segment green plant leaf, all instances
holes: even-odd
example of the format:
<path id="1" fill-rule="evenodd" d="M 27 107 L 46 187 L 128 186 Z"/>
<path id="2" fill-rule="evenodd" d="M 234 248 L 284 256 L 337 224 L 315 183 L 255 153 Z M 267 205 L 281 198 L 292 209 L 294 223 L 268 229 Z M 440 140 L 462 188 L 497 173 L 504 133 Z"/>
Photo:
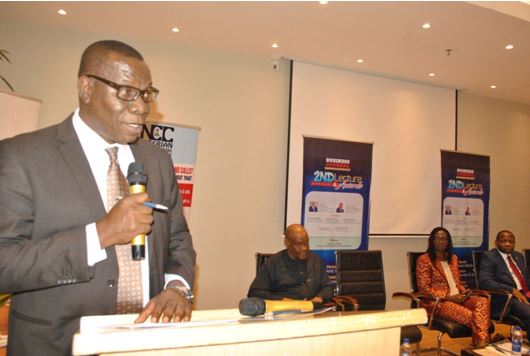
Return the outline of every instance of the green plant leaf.
<path id="1" fill-rule="evenodd" d="M 8 53 L 9 55 L 9 51 L 1 49 L 0 50 L 0 59 L 7 61 L 9 63 L 11 63 L 7 55 Z"/>
<path id="2" fill-rule="evenodd" d="M 1 307 L 10 299 L 11 295 L 9 294 L 0 294 L 0 307 Z"/>
<path id="3" fill-rule="evenodd" d="M 14 92 L 15 91 L 13 87 L 4 77 L 0 75 L 0 79 L 10 88 L 10 90 Z"/>

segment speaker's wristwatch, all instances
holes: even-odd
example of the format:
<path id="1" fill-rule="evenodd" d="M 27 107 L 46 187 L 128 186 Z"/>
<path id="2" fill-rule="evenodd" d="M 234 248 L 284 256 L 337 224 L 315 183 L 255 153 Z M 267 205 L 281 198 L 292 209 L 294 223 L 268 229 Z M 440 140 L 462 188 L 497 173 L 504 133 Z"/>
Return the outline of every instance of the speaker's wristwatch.
<path id="1" fill-rule="evenodd" d="M 171 285 L 166 288 L 167 289 L 173 289 L 177 291 L 182 294 L 187 301 L 191 303 L 189 304 L 193 304 L 194 298 L 193 294 L 190 288 L 187 287 L 183 285 Z"/>

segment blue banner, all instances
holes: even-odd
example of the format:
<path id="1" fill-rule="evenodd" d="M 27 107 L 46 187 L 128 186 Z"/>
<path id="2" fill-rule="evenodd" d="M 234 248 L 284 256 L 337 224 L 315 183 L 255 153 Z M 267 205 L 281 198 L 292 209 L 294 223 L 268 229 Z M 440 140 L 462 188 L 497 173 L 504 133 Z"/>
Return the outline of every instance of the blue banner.
<path id="1" fill-rule="evenodd" d="M 470 288 L 476 288 L 472 262 L 472 251 L 486 250 L 488 248 L 489 228 L 490 166 L 489 157 L 450 151 L 441 151 L 442 175 L 442 205 L 441 209 L 442 219 L 442 224 L 451 234 L 453 242 L 454 251 L 459 258 L 461 277 L 464 283 Z"/>
<path id="2" fill-rule="evenodd" d="M 321 256 L 326 264 L 328 272 L 333 280 L 336 265 L 335 251 L 342 249 L 357 249 L 366 250 L 368 246 L 369 203 L 372 163 L 372 144 L 316 138 L 304 137 L 303 183 L 302 206 L 302 222 L 308 233 L 309 237 L 310 249 Z"/>

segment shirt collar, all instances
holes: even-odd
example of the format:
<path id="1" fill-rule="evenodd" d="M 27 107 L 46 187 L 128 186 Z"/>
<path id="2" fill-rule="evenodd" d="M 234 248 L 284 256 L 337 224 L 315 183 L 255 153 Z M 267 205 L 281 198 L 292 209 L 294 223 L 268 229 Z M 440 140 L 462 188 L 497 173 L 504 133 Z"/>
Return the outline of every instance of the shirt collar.
<path id="1" fill-rule="evenodd" d="M 83 147 L 89 147 L 95 150 L 103 150 L 106 148 L 113 146 L 117 146 L 121 148 L 128 147 L 128 145 L 118 144 L 117 143 L 111 144 L 106 141 L 95 131 L 91 127 L 86 124 L 84 120 L 80 117 L 79 112 L 79 107 L 74 112 L 72 120 L 74 128 L 78 137 Z"/>
<path id="2" fill-rule="evenodd" d="M 510 256 L 513 260 L 513 256 L 511 254 L 507 254 L 503 252 L 499 249 L 497 247 L 497 250 L 500 254 L 502 258 L 503 256 L 503 259 L 507 260 L 507 257 Z"/>

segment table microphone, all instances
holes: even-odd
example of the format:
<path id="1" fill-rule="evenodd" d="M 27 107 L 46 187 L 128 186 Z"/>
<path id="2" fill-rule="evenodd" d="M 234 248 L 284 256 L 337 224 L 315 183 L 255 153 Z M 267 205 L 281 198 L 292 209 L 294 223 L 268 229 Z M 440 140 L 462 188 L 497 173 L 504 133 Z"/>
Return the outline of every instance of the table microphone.
<path id="1" fill-rule="evenodd" d="M 320 306 L 319 304 L 309 301 L 297 300 L 267 300 L 260 298 L 253 297 L 242 299 L 239 303 L 239 310 L 242 315 L 251 316 L 257 316 L 272 312 L 284 312 L 288 311 L 299 312 L 308 312 L 312 311 Z"/>
<path id="2" fill-rule="evenodd" d="M 144 173 L 144 168 L 142 164 L 137 162 L 132 162 L 128 168 L 127 179 L 129 186 L 129 193 L 132 194 L 145 192 L 147 183 L 147 177 Z M 131 242 L 132 260 L 141 260 L 145 258 L 145 234 L 135 235 Z"/>

